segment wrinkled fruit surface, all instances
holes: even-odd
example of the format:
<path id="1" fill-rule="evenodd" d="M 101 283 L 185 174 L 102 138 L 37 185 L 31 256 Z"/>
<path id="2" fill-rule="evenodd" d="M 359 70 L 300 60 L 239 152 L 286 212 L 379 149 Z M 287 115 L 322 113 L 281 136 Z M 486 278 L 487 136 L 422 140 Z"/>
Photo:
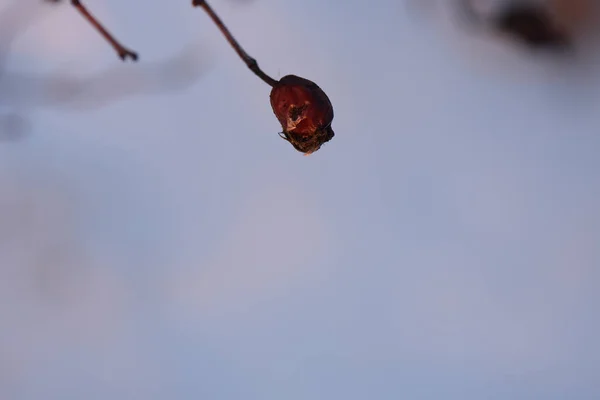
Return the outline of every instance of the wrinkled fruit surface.
<path id="1" fill-rule="evenodd" d="M 312 81 L 293 75 L 287 75 L 281 79 L 271 92 L 270 100 L 273 111 L 282 126 L 284 139 L 288 140 L 293 145 L 295 149 L 306 154 L 312 153 L 318 150 L 322 144 L 332 139 L 334 135 L 331 125 L 334 116 L 332 104 L 323 90 Z"/>

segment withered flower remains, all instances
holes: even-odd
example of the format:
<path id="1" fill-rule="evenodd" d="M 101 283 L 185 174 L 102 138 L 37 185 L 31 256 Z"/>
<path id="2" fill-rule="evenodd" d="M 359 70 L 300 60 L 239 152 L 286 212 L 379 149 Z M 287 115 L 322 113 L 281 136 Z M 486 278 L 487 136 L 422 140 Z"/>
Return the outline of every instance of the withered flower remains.
<path id="1" fill-rule="evenodd" d="M 332 104 L 322 89 L 312 81 L 293 75 L 286 75 L 278 81 L 272 78 L 260 69 L 255 59 L 249 56 L 238 43 L 218 16 L 205 0 L 192 0 L 192 4 L 203 8 L 220 30 L 237 53 L 251 70 L 266 83 L 271 86 L 270 100 L 273 111 L 280 123 L 283 131 L 280 136 L 292 144 L 295 149 L 308 155 L 318 150 L 322 144 L 332 139 L 334 135 L 331 125 L 334 116 Z"/>

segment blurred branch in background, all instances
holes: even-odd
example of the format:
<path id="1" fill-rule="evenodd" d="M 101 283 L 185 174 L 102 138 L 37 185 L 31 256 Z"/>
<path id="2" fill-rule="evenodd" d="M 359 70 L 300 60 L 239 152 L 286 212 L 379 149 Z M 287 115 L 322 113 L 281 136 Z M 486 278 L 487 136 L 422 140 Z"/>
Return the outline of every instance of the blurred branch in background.
<path id="1" fill-rule="evenodd" d="M 30 108 L 49 107 L 80 111 L 100 108 L 126 98 L 141 95 L 162 94 L 182 90 L 191 85 L 206 73 L 209 67 L 209 60 L 202 56 L 203 52 L 201 46 L 194 44 L 186 47 L 177 54 L 165 61 L 127 67 L 118 65 L 97 74 L 85 77 L 80 77 L 58 73 L 50 75 L 38 76 L 15 73 L 7 74 L 6 79 L 0 82 L 0 91 L 8 99 L 0 98 L 0 105 L 8 100 L 9 104 Z"/>
<path id="2" fill-rule="evenodd" d="M 209 70 L 211 58 L 205 49 L 198 43 L 193 43 L 186 46 L 178 53 L 161 62 L 132 65 L 117 65 L 105 71 L 89 76 L 76 76 L 71 74 L 59 73 L 40 75 L 22 73 L 6 69 L 7 61 L 16 39 L 37 20 L 48 12 L 50 6 L 45 2 L 34 3 L 15 0 L 0 10 L 0 140 L 14 140 L 24 136 L 32 126 L 28 119 L 29 112 L 37 108 L 56 108 L 73 111 L 87 111 L 100 108 L 124 99 L 139 95 L 154 95 L 170 93 L 187 88 L 199 80 Z"/>

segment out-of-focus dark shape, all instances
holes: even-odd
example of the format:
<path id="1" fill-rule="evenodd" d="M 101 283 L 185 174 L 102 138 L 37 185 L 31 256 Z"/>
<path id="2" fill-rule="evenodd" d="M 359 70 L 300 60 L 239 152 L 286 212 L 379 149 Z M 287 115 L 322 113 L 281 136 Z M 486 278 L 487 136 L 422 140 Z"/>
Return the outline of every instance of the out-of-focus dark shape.
<path id="1" fill-rule="evenodd" d="M 113 48 L 117 53 L 119 57 L 124 61 L 129 57 L 134 61 L 137 61 L 138 57 L 137 53 L 125 47 L 108 31 L 98 19 L 92 15 L 86 7 L 82 4 L 80 0 L 70 0 L 71 5 L 75 7 L 80 13 L 98 32 Z M 44 0 L 51 3 L 58 3 L 63 0 Z"/>
<path id="2" fill-rule="evenodd" d="M 458 0 L 458 4 L 463 20 L 492 29 L 500 33 L 507 35 L 532 50 L 547 50 L 564 53 L 573 49 L 574 43 L 580 34 L 589 23 L 594 13 L 593 0 L 550 0 L 546 2 L 536 2 L 524 0 L 511 0 L 502 5 L 501 9 L 490 16 L 483 17 L 476 11 L 472 0 Z"/>
<path id="3" fill-rule="evenodd" d="M 566 30 L 556 24 L 553 20 L 547 9 L 543 6 L 530 4 L 513 4 L 496 17 L 494 23 L 499 30 L 508 34 L 532 48 L 546 48 L 554 50 L 563 50 L 572 46 L 570 35 Z"/>

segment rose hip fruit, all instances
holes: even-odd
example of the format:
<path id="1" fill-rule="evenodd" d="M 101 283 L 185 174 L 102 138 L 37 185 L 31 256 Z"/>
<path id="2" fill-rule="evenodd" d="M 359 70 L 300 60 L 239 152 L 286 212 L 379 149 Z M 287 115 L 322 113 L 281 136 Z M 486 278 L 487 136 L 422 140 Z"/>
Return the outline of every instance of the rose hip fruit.
<path id="1" fill-rule="evenodd" d="M 217 26 L 230 44 L 251 71 L 271 87 L 270 100 L 273 111 L 280 123 L 283 131 L 279 135 L 292 144 L 295 149 L 307 155 L 317 151 L 323 143 L 327 142 L 335 136 L 331 124 L 334 116 L 332 104 L 323 90 L 312 81 L 293 75 L 286 75 L 278 81 L 272 78 L 259 68 L 257 61 L 248 54 L 238 43 L 220 18 L 208 4 L 206 0 L 192 0 L 192 6 L 202 7 Z"/>
<path id="2" fill-rule="evenodd" d="M 310 154 L 318 150 L 322 144 L 332 139 L 334 135 L 331 125 L 334 115 L 332 104 L 323 90 L 312 81 L 293 75 L 286 75 L 271 89 L 270 100 L 273 111 L 283 129 L 281 136 L 292 144 L 295 149 L 306 154 Z"/>

